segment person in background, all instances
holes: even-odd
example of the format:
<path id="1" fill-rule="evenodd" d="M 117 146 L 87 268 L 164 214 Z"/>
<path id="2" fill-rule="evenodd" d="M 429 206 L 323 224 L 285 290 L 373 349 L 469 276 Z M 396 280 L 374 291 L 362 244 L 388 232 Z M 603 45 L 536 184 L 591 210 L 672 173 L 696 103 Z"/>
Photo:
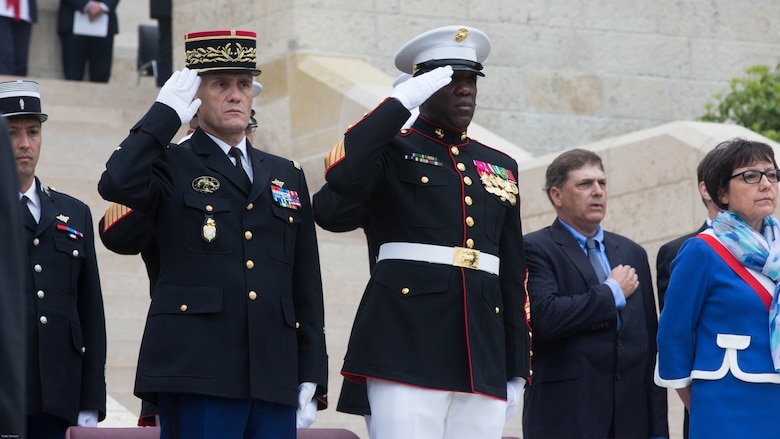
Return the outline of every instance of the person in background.
<path id="1" fill-rule="evenodd" d="M 172 61 L 172 0 L 150 0 L 149 4 L 150 12 L 150 17 L 157 20 L 159 33 L 158 42 L 157 73 L 157 86 L 161 88 L 173 72 Z"/>
<path id="2" fill-rule="evenodd" d="M 705 221 L 697 231 L 681 236 L 662 245 L 659 249 L 656 260 L 656 277 L 657 281 L 659 309 L 662 311 L 664 306 L 664 300 L 671 273 L 671 265 L 679 250 L 684 242 L 710 227 L 711 221 L 716 218 L 720 210 L 717 205 L 713 202 L 708 193 L 703 180 L 705 171 L 713 161 L 723 148 L 719 147 L 714 149 L 707 153 L 697 167 L 697 173 L 698 189 L 703 202 L 707 210 L 707 217 Z M 685 408 L 683 422 L 683 433 L 684 439 L 688 439 L 689 414 Z"/>
<path id="3" fill-rule="evenodd" d="M 33 23 L 37 22 L 37 7 L 36 0 L 8 0 L 0 2 L 0 49 L 0 75 L 28 76 L 28 69 L 29 49 Z"/>
<path id="4" fill-rule="evenodd" d="M 116 11 L 119 0 L 60 0 L 57 21 L 57 31 L 61 40 L 63 73 L 66 80 L 82 81 L 86 71 L 89 75 L 89 81 L 106 83 L 110 80 L 113 55 L 114 35 L 118 33 L 118 22 Z"/>
<path id="5" fill-rule="evenodd" d="M 658 356 L 655 380 L 658 385 L 675 389 L 690 413 L 689 438 L 694 439 L 721 437 L 768 438 L 777 436 L 777 428 L 772 421 L 780 401 L 780 344 L 778 305 L 778 286 L 780 282 L 780 225 L 773 215 L 777 202 L 779 171 L 772 147 L 761 142 L 737 138 L 726 141 L 716 148 L 722 149 L 703 171 L 703 180 L 710 198 L 721 210 L 708 229 L 685 242 L 672 263 L 671 274 L 658 329 Z"/>
<path id="6" fill-rule="evenodd" d="M 159 406 L 162 438 L 177 434 L 190 438 L 237 437 L 296 438 L 296 425 L 306 427 L 314 421 L 318 405 L 324 409 L 327 381 L 323 298 L 316 234 L 305 177 L 299 163 L 256 150 L 246 139 L 253 91 L 253 77 L 260 74 L 256 64 L 256 33 L 242 30 L 220 30 L 190 33 L 185 36 L 186 68 L 173 74 L 159 92 L 156 102 L 109 158 L 97 188 L 103 197 L 153 217 L 155 238 L 160 250 L 160 268 L 140 349 L 134 394 Z M 182 124 L 187 124 L 197 111 L 199 124 L 190 138 L 173 148 L 168 145 Z M 234 57 L 212 57 L 203 55 L 217 49 L 233 50 Z"/>
<path id="7" fill-rule="evenodd" d="M 24 231 L 19 213 L 23 213 L 20 208 L 18 193 L 19 182 L 16 167 L 16 162 L 8 133 L 8 127 L 5 117 L 0 116 L 0 221 L 7 232 L 3 240 L 4 255 L 0 264 L 0 378 L 0 437 L 9 438 L 25 438 L 26 414 L 25 376 L 26 340 L 25 271 L 26 267 L 19 255 L 24 254 L 24 243 L 21 236 Z"/>
<path id="8" fill-rule="evenodd" d="M 92 217 L 88 206 L 74 198 L 42 185 L 35 173 L 42 146 L 42 124 L 49 117 L 42 112 L 39 85 L 31 81 L 0 82 L 0 112 L 7 117 L 18 174 L 19 199 L 24 226 L 21 235 L 26 244 L 21 258 L 26 267 L 26 288 L 25 292 L 27 331 L 26 381 L 27 433 L 29 438 L 62 439 L 68 426 L 74 425 L 95 427 L 106 416 L 106 386 L 105 382 L 106 338 L 105 320 L 94 240 Z"/>
<path id="9" fill-rule="evenodd" d="M 326 159 L 326 181 L 334 193 L 364 204 L 379 247 L 377 261 L 356 315 L 341 373 L 348 379 L 366 384 L 371 412 L 371 438 L 500 438 L 506 420 L 516 413 L 522 388 L 530 374 L 529 330 L 526 323 L 525 264 L 517 182 L 517 164 L 510 156 L 470 139 L 466 134 L 475 110 L 478 76 L 484 76 L 482 63 L 490 51 L 490 41 L 482 31 L 468 26 L 446 26 L 423 33 L 405 44 L 397 53 L 395 63 L 401 71 L 415 76 L 396 86 L 390 97 L 345 133 L 343 142 L 334 147 Z M 418 105 L 420 115 L 409 130 L 400 130 Z"/>
<path id="10" fill-rule="evenodd" d="M 547 168 L 544 189 L 558 216 L 552 225 L 526 235 L 524 240 L 528 267 L 528 292 L 530 299 L 534 370 L 532 385 L 526 389 L 523 416 L 523 434 L 526 439 L 570 438 L 592 439 L 668 438 L 667 407 L 667 391 L 653 384 L 653 370 L 656 348 L 657 315 L 650 271 L 646 250 L 627 238 L 604 230 L 601 225 L 607 209 L 607 180 L 600 157 L 591 150 L 572 149 L 557 156 Z M 567 421 L 561 421 L 561 413 L 567 413 Z"/>

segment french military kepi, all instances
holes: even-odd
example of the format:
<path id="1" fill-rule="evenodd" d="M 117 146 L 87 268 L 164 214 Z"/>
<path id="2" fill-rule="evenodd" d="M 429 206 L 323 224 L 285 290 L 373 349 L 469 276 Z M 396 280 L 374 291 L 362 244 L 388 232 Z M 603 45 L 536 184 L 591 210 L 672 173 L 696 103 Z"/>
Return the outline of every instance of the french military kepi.
<path id="1" fill-rule="evenodd" d="M 438 28 L 422 33 L 402 46 L 397 53 L 395 59 L 395 66 L 403 72 L 416 76 L 439 67 L 450 65 L 455 70 L 463 70 L 475 72 L 480 76 L 484 76 L 482 63 L 487 57 L 490 51 L 490 41 L 485 33 L 473 27 L 453 25 Z"/>
<path id="2" fill-rule="evenodd" d="M 246 71 L 251 72 L 254 77 L 262 73 L 257 67 L 256 32 L 241 30 L 212 30 L 214 31 L 192 32 L 185 35 L 185 64 L 187 68 L 198 71 L 200 75 L 216 72 L 223 72 L 228 71 L 239 72 Z"/>
<path id="3" fill-rule="evenodd" d="M 40 88 L 38 82 L 23 80 L 0 82 L 0 113 L 8 118 L 21 117 L 28 117 L 37 118 L 42 122 L 47 121 L 48 115 L 41 112 L 41 107 Z"/>

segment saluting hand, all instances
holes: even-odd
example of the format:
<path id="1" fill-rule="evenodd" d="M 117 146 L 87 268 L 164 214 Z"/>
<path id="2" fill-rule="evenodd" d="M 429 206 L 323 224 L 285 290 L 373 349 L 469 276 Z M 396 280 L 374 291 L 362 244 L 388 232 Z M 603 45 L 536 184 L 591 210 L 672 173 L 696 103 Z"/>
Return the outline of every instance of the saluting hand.
<path id="1" fill-rule="evenodd" d="M 187 124 L 196 113 L 201 103 L 200 99 L 193 99 L 197 93 L 201 80 L 197 71 L 185 68 L 181 70 L 174 72 L 170 78 L 164 84 L 158 94 L 156 101 L 166 105 L 175 110 L 182 124 Z"/>
<path id="2" fill-rule="evenodd" d="M 626 299 L 628 299 L 635 291 L 639 285 L 638 276 L 635 269 L 628 265 L 618 265 L 609 274 L 608 278 L 617 281 L 621 288 Z"/>
<path id="3" fill-rule="evenodd" d="M 416 108 L 443 87 L 450 83 L 452 79 L 453 71 L 452 67 L 448 65 L 430 71 L 409 79 L 397 85 L 390 96 L 398 100 L 409 110 Z"/>

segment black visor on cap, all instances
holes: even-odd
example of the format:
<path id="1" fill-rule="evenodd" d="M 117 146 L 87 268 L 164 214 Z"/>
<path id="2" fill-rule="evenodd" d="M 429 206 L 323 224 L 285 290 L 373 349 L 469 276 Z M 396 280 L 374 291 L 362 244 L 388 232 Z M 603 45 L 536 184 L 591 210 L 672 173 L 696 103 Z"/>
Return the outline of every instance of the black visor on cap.
<path id="1" fill-rule="evenodd" d="M 416 68 L 413 76 L 417 76 L 440 67 L 450 65 L 454 70 L 471 71 L 482 77 L 486 76 L 481 71 L 483 68 L 482 64 L 474 61 L 459 59 L 437 59 L 435 60 L 431 60 L 419 63 L 415 66 Z"/>

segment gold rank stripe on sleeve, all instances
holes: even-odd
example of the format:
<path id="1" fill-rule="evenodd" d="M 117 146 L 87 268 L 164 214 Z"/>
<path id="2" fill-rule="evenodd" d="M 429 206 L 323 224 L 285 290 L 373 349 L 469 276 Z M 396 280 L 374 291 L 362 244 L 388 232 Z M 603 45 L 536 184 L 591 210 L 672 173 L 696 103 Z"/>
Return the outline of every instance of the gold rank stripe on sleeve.
<path id="1" fill-rule="evenodd" d="M 132 212 L 132 209 L 126 206 L 116 203 L 112 203 L 106 211 L 104 215 L 104 223 L 103 232 L 105 232 L 111 228 L 115 224 L 120 220 Z"/>
<path id="2" fill-rule="evenodd" d="M 345 150 L 344 141 L 342 140 L 332 148 L 330 152 L 325 156 L 324 161 L 325 169 L 326 171 L 345 157 Z"/>

